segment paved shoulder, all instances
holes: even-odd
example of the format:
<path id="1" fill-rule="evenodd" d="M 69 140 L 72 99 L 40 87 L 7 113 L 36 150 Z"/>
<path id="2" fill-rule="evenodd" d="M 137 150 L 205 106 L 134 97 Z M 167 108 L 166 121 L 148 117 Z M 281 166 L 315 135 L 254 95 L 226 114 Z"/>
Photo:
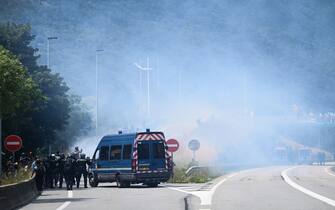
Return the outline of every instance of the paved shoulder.
<path id="1" fill-rule="evenodd" d="M 288 167 L 269 167 L 242 172 L 229 179 L 219 187 L 214 195 L 211 209 L 242 209 L 269 210 L 274 209 L 299 210 L 297 209 L 306 210 L 314 210 L 333 209 L 332 207 L 322 202 L 312 198 L 294 189 L 285 182 L 284 181 L 281 176 L 281 172 Z"/>
<path id="2" fill-rule="evenodd" d="M 328 166 L 300 166 L 287 171 L 288 176 L 293 182 L 306 189 L 321 196 L 334 200 L 334 204 L 335 202 L 335 175 L 334 173 L 330 171 Z"/>

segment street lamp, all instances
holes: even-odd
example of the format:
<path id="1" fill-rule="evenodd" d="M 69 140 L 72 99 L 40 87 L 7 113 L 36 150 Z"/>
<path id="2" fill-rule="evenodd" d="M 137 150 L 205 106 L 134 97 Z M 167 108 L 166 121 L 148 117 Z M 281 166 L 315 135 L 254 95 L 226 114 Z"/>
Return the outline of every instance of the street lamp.
<path id="1" fill-rule="evenodd" d="M 143 67 L 138 64 L 139 63 L 134 63 L 135 66 L 141 71 L 146 71 L 147 75 L 147 117 L 150 118 L 151 111 L 150 110 L 150 75 L 149 71 L 153 69 L 149 67 L 149 58 L 147 58 L 147 60 L 146 67 Z M 142 78 L 141 75 L 140 78 Z M 141 80 L 140 82 L 142 82 Z"/>
<path id="2" fill-rule="evenodd" d="M 98 135 L 98 107 L 99 103 L 98 102 L 98 93 L 99 95 L 98 86 L 99 79 L 98 70 L 98 57 L 99 53 L 105 51 L 102 49 L 97 49 L 95 53 L 95 65 L 96 81 L 96 123 L 95 127 L 96 133 L 96 139 Z"/>
<path id="3" fill-rule="evenodd" d="M 139 92 L 138 90 L 139 95 L 139 99 L 142 99 L 143 93 L 143 86 L 142 71 L 144 71 L 138 68 L 137 69 L 139 73 Z M 139 113 L 142 113 L 143 109 L 143 107 L 142 103 L 139 103 Z M 136 66 L 139 64 L 135 63 L 133 64 Z"/>
<path id="4" fill-rule="evenodd" d="M 53 36 L 51 37 L 47 37 L 47 67 L 49 70 L 50 66 L 50 40 L 55 40 L 59 38 L 54 36 Z M 48 153 L 50 157 L 51 151 L 51 144 L 48 144 L 48 140 L 46 138 L 46 145 L 50 145 L 48 147 Z"/>
<path id="5" fill-rule="evenodd" d="M 50 65 L 50 40 L 55 40 L 59 38 L 54 36 L 52 37 L 47 37 L 47 66 L 49 69 Z"/>

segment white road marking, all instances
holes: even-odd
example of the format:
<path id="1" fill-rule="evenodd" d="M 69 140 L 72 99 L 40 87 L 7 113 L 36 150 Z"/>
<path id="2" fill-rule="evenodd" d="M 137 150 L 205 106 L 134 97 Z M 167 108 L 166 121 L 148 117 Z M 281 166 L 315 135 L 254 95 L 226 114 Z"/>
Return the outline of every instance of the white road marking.
<path id="1" fill-rule="evenodd" d="M 62 210 L 66 208 L 71 202 L 70 201 L 66 201 L 66 202 L 61 205 L 61 206 L 56 209 L 57 210 Z"/>
<path id="2" fill-rule="evenodd" d="M 68 192 L 68 198 L 73 198 L 73 192 L 74 191 L 70 190 Z"/>
<path id="3" fill-rule="evenodd" d="M 330 205 L 334 207 L 335 207 L 335 200 L 330 199 L 326 197 L 316 193 L 301 186 L 292 181 L 287 174 L 288 171 L 298 167 L 292 167 L 287 169 L 286 169 L 281 172 L 281 176 L 283 177 L 284 181 L 292 187 L 312 197 Z"/>
<path id="4" fill-rule="evenodd" d="M 65 202 L 60 206 L 55 210 L 64 210 L 71 202 L 72 201 L 67 201 Z M 74 191 L 70 190 L 68 191 L 67 192 L 67 197 L 69 198 L 73 198 L 73 192 Z"/>
<path id="5" fill-rule="evenodd" d="M 335 177 L 335 175 L 332 171 L 331 173 L 331 168 L 334 166 L 330 166 L 325 168 L 325 172 L 330 175 Z"/>
<path id="6" fill-rule="evenodd" d="M 210 190 L 206 191 L 187 191 L 173 187 L 167 187 L 170 189 L 178 191 L 185 193 L 194 195 L 200 198 L 201 202 L 201 205 L 211 205 L 212 199 L 212 197 L 219 186 L 223 183 L 228 179 L 236 175 L 238 173 L 236 173 L 228 175 L 226 178 L 225 178 L 221 180 L 213 187 Z"/>

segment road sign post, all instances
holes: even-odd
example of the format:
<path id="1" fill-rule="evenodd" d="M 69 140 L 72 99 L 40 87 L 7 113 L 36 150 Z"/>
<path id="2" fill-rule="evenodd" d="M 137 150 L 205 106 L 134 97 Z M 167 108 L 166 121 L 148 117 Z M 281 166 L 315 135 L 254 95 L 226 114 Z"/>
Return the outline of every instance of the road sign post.
<path id="1" fill-rule="evenodd" d="M 172 178 L 174 178 L 174 169 L 173 154 L 175 152 L 179 149 L 179 142 L 175 139 L 170 139 L 166 141 L 166 144 L 168 148 L 167 150 L 171 153 L 171 157 L 172 161 L 171 165 L 172 169 Z"/>
<path id="2" fill-rule="evenodd" d="M 12 152 L 13 156 L 13 160 L 15 161 L 15 152 L 16 152 L 22 148 L 22 138 L 20 136 L 14 135 L 10 135 L 6 137 L 4 143 L 5 148 L 10 152 Z"/>
<path id="3" fill-rule="evenodd" d="M 193 155 L 192 162 L 196 161 L 195 160 L 195 151 L 197 151 L 200 147 L 200 142 L 198 140 L 194 139 L 190 141 L 188 145 L 189 149 L 193 151 Z"/>

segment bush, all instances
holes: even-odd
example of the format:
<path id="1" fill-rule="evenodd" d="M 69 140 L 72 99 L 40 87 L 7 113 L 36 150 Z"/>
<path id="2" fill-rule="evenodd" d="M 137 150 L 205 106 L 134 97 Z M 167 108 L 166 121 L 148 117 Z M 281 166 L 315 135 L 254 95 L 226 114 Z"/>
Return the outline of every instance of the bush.
<path id="1" fill-rule="evenodd" d="M 16 173 L 16 175 L 8 175 L 8 176 L 4 173 L 2 177 L 0 179 L 0 185 L 5 185 L 17 183 L 30 179 L 32 173 L 30 169 L 26 169 L 20 168 Z"/>
<path id="2" fill-rule="evenodd" d="M 217 177 L 217 175 L 213 175 L 207 170 L 198 170 L 191 174 L 192 175 L 187 176 L 185 173 L 187 169 L 188 168 L 181 167 L 183 168 L 175 167 L 174 170 L 174 174 L 173 178 L 171 177 L 168 182 L 171 183 L 204 183 L 212 180 Z"/>

